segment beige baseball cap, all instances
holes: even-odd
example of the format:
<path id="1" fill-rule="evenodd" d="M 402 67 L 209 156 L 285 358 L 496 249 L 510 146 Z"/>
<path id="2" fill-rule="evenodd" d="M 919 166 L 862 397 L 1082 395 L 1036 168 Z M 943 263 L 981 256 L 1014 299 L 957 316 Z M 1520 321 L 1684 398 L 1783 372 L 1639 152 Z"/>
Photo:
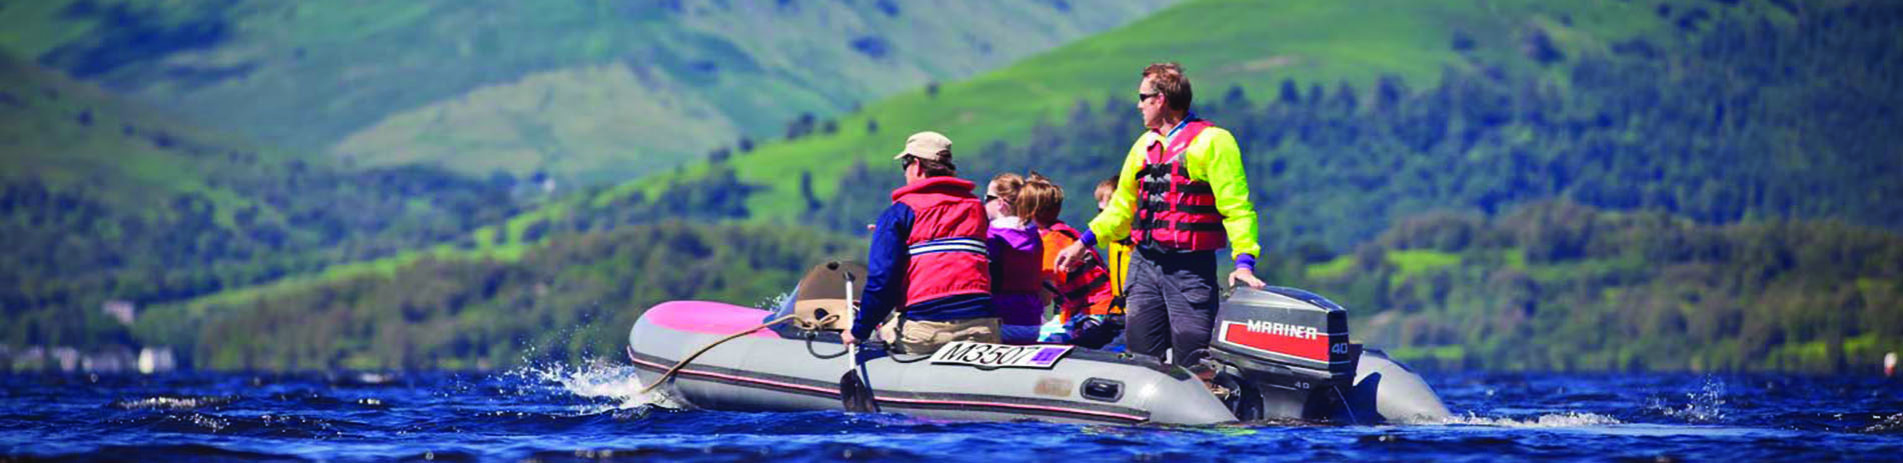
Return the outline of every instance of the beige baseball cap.
<path id="1" fill-rule="evenodd" d="M 943 162 L 950 162 L 952 155 L 950 149 L 952 142 L 949 138 L 937 132 L 931 131 L 922 131 L 909 136 L 902 152 L 894 156 L 894 159 L 901 159 L 908 155 L 922 159 Z"/>

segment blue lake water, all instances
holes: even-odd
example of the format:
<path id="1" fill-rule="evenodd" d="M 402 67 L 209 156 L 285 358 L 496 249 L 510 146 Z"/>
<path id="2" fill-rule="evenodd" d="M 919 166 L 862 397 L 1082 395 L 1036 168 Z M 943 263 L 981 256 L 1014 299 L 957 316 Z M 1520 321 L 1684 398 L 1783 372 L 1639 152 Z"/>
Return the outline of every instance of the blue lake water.
<path id="1" fill-rule="evenodd" d="M 1903 461 L 1903 382 L 1873 377 L 1656 374 L 1503 374 L 1426 372 L 1426 376 L 1460 417 L 1446 422 L 1380 426 L 1341 426 L 1311 423 L 1263 423 L 1208 427 L 1112 426 L 932 421 L 886 414 L 852 415 L 837 412 L 755 413 L 674 410 L 649 403 L 628 367 L 545 365 L 500 373 L 277 375 L 203 373 L 162 376 L 0 376 L 0 461 L 752 461 L 1084 461 L 1348 460 L 1363 461 Z"/>

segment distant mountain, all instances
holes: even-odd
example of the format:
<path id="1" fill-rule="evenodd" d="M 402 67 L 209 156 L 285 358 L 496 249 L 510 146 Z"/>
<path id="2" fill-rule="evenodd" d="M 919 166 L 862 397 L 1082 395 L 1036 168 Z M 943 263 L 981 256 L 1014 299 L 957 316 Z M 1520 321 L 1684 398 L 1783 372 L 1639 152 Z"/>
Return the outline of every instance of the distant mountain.
<path id="1" fill-rule="evenodd" d="M 1332 89 L 1342 83 L 1367 91 L 1386 75 L 1417 89 L 1436 85 L 1447 69 L 1517 75 L 1560 73 L 1541 64 L 1549 53 L 1606 48 L 1613 42 L 1634 37 L 1672 37 L 1676 12 L 1661 17 L 1651 4 L 1620 2 L 1545 2 L 1539 1 L 1423 2 L 1399 0 L 1337 1 L 1278 1 L 1202 0 L 1178 4 L 1140 20 L 968 79 L 899 94 L 866 105 L 863 110 L 840 118 L 835 132 L 817 132 L 795 140 L 764 143 L 748 153 L 735 153 L 729 164 L 741 182 L 763 187 L 745 200 L 752 216 L 798 221 L 809 209 L 800 172 L 810 173 L 811 198 L 823 203 L 833 196 L 841 178 L 858 162 L 881 166 L 909 132 L 935 129 L 951 136 L 962 159 L 983 160 L 995 144 L 1027 141 L 1039 124 L 1062 125 L 1079 104 L 1127 111 L 1129 124 L 1114 142 L 1127 145 L 1137 132 L 1133 95 L 1140 70 L 1150 62 L 1177 61 L 1186 66 L 1198 91 L 1197 102 L 1216 102 L 1234 86 L 1258 101 L 1275 96 L 1287 81 L 1305 91 L 1314 85 Z M 669 176 L 624 183 L 609 194 L 641 193 L 651 198 L 671 180 L 687 181 L 715 171 L 703 163 Z M 1717 11 L 1721 6 L 1683 0 L 1687 10 Z M 1103 162 L 1113 162 L 1117 153 L 1104 153 Z M 598 198 L 597 205 L 615 198 Z"/>
<path id="2" fill-rule="evenodd" d="M 1878 199 L 1903 193 L 1903 182 L 1883 174 L 1903 167 L 1895 133 L 1903 91 L 1889 76 L 1903 61 L 1882 39 L 1903 30 L 1897 8 L 1879 1 L 1804 6 L 1782 1 L 1550 2 L 1537 1 L 1427 2 L 1378 0 L 1339 2 L 1203 0 L 1180 4 L 1141 20 L 964 81 L 893 96 L 840 120 L 838 131 L 762 145 L 750 152 L 605 190 L 592 204 L 617 204 L 632 197 L 663 198 L 669 185 L 702 181 L 748 185 L 742 217 L 795 222 L 834 220 L 834 228 L 849 231 L 878 212 L 864 207 L 836 214 L 826 206 L 886 201 L 877 190 L 897 184 L 888 159 L 909 132 L 936 129 L 953 138 L 967 177 L 982 179 L 1004 169 L 1035 169 L 1061 177 L 1073 191 L 1110 175 L 1140 129 L 1133 100 L 1138 70 L 1150 62 L 1172 60 L 1184 63 L 1195 86 L 1198 109 L 1238 132 L 1265 208 L 1266 228 L 1281 238 L 1305 235 L 1340 250 L 1371 237 L 1395 217 L 1427 208 L 1470 208 L 1496 211 L 1514 201 L 1564 195 L 1609 208 L 1665 208 L 1712 221 L 1789 216 L 1839 219 L 1884 227 L 1903 227 L 1903 207 Z M 1087 195 L 1073 194 L 1072 211 L 1088 209 Z"/>
<path id="3" fill-rule="evenodd" d="M 363 167 L 424 163 L 479 177 L 499 173 L 527 180 L 543 173 L 566 182 L 618 181 L 674 166 L 745 138 L 762 141 L 783 135 L 788 121 L 828 119 L 863 102 L 935 81 L 953 81 L 1145 15 L 1169 0 L 1013 2 L 671 0 L 552 2 L 433 0 L 392 2 L 266 1 L 53 0 L 0 3 L 0 48 L 204 123 L 304 153 L 328 153 Z"/>
<path id="4" fill-rule="evenodd" d="M 87 345 L 112 341 L 97 308 L 108 299 L 143 304 L 190 297 L 322 267 L 331 263 L 375 258 L 468 235 L 473 225 L 497 221 L 517 210 L 509 187 L 470 180 L 426 166 L 341 171 L 326 162 L 306 162 L 286 152 L 181 122 L 176 116 L 124 101 L 96 87 L 0 54 L 0 204 L 0 234 L 7 242 L 0 256 L 0 299 L 9 327 L 0 333 L 8 343 Z"/>
<path id="5" fill-rule="evenodd" d="M 694 286 L 719 297 L 756 297 L 767 289 L 728 290 L 771 279 L 729 279 L 711 263 L 687 269 L 664 248 L 624 244 L 648 236 L 649 224 L 674 220 L 754 222 L 671 244 L 700 257 L 756 247 L 787 259 L 750 265 L 787 271 L 806 254 L 778 254 L 780 236 L 838 238 L 812 229 L 862 233 L 899 179 L 889 156 L 908 133 L 928 128 L 954 137 L 964 177 L 982 180 L 997 172 L 1038 169 L 1069 188 L 1068 218 L 1089 216 L 1088 186 L 1111 173 L 1137 131 L 1133 97 L 1137 69 L 1154 60 L 1182 60 L 1196 82 L 1198 110 L 1239 134 L 1268 246 L 1260 272 L 1273 283 L 1311 286 L 1351 306 L 1361 337 L 1407 356 L 1488 368 L 1829 369 L 1898 345 L 1898 228 L 1903 222 L 1903 180 L 1899 180 L 1903 90 L 1891 76 L 1903 63 L 1894 41 L 1903 26 L 1903 9 L 1881 2 L 1692 1 L 1634 2 L 1260 2 L 1200 0 L 985 74 L 893 96 L 843 118 L 795 118 L 784 140 L 761 141 L 683 168 L 550 199 L 443 244 L 161 306 L 138 338 L 185 345 L 209 365 L 286 367 L 287 359 L 324 365 L 449 365 L 411 348 L 476 362 L 554 338 L 506 338 L 528 327 L 579 323 L 583 331 L 603 328 L 592 316 L 628 317 L 651 301 L 617 286 L 656 274 L 720 282 Z M 330 344 L 321 352 L 220 341 L 237 333 L 302 329 L 313 312 L 339 317 L 324 326 L 385 326 L 373 320 L 415 322 L 375 333 L 381 346 Z M 619 341 L 595 332 L 568 338 L 566 355 Z M 505 308 L 522 308 L 527 324 L 481 325 Z M 594 246 L 641 252 L 642 265 L 601 257 Z M 536 289 L 543 280 L 585 288 L 577 299 Z M 585 69 L 592 81 L 624 78 L 631 68 Z M 437 273 L 448 283 L 414 295 Z M 484 272 L 528 267 L 530 275 Z"/>
<path id="6" fill-rule="evenodd" d="M 1326 258 L 1372 238 L 1399 217 L 1434 209 L 1500 212 L 1520 202 L 1563 197 L 1607 209 L 1661 209 L 1715 223 L 1783 217 L 1826 218 L 1893 228 L 1903 224 L 1903 208 L 1880 199 L 1903 193 L 1903 183 L 1883 174 L 1899 167 L 1894 132 L 1899 88 L 1880 77 L 1899 60 L 1880 43 L 1897 29 L 1894 9 L 1850 3 L 1840 7 L 1803 7 L 1778 1 L 1637 3 L 1500 1 L 1450 4 L 1384 0 L 1353 2 L 1266 2 L 1202 0 L 1174 6 L 1142 20 L 971 79 L 929 87 L 881 100 L 833 124 L 673 171 L 546 201 L 475 234 L 475 249 L 508 253 L 558 232 L 581 232 L 675 217 L 792 223 L 862 233 L 900 180 L 888 157 L 912 130 L 938 130 L 952 135 L 965 176 L 981 180 L 999 171 L 1037 169 L 1070 188 L 1067 217 L 1082 221 L 1093 208 L 1087 188 L 1110 174 L 1138 130 L 1131 94 L 1139 68 L 1156 60 L 1179 60 L 1190 69 L 1200 111 L 1239 134 L 1261 209 L 1265 244 L 1278 251 Z"/>

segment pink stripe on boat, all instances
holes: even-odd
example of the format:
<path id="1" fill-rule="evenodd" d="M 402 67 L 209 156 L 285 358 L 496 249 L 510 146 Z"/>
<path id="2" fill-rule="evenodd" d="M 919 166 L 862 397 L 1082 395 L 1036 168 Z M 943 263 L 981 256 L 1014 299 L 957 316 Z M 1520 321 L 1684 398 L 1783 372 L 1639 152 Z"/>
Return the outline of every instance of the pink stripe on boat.
<path id="1" fill-rule="evenodd" d="M 719 335 L 729 335 L 764 323 L 769 312 L 762 310 L 717 302 L 701 301 L 671 301 L 654 306 L 644 313 L 641 318 L 662 327 L 679 331 Z M 770 330 L 762 329 L 749 335 L 759 337 L 778 337 Z"/>
<path id="2" fill-rule="evenodd" d="M 1145 421 L 1144 416 L 1061 407 L 964 400 L 939 400 L 880 397 L 874 393 L 874 400 L 881 402 L 926 405 L 943 405 L 999 408 L 1081 414 L 1120 419 L 1135 422 Z M 731 375 L 685 368 L 681 368 L 678 373 L 693 376 L 700 376 L 804 390 L 833 395 L 839 395 L 837 390 L 828 389 L 743 376 Z M 647 361 L 634 357 L 630 348 L 630 361 L 665 371 L 670 366 Z"/>

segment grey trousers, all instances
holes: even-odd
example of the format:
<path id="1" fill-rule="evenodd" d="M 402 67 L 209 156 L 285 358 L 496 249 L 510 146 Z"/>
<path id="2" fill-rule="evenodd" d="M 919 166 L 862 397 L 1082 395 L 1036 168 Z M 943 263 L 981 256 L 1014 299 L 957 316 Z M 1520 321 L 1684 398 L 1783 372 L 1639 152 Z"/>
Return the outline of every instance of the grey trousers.
<path id="1" fill-rule="evenodd" d="M 1206 356 L 1219 303 L 1215 251 L 1187 252 L 1178 253 L 1139 249 L 1130 259 L 1126 297 L 1126 342 L 1130 352 L 1162 357 L 1169 350 L 1172 364 L 1186 367 L 1195 364 Z"/>

